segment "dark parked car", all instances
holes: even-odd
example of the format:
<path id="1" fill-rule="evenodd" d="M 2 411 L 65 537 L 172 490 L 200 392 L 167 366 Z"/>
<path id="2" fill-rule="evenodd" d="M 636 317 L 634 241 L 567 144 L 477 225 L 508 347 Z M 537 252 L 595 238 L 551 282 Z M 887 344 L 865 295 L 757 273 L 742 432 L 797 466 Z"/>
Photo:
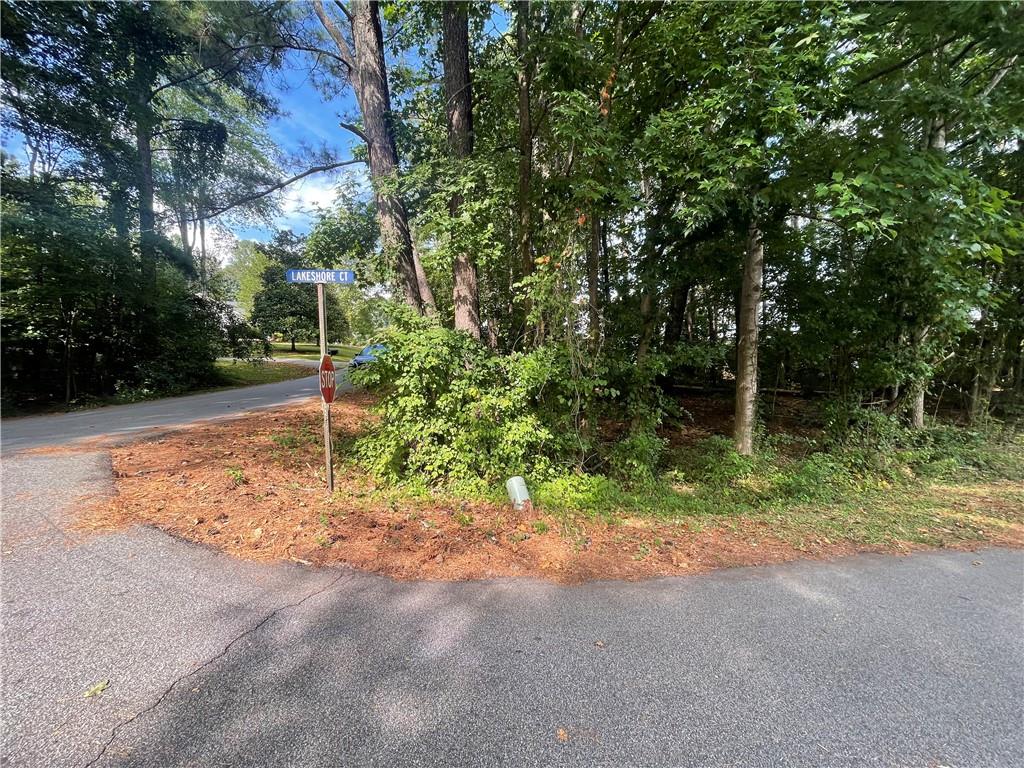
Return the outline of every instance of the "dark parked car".
<path id="1" fill-rule="evenodd" d="M 354 368 L 373 362 L 380 353 L 386 351 L 386 346 L 382 344 L 370 344 L 353 357 L 349 365 Z"/>

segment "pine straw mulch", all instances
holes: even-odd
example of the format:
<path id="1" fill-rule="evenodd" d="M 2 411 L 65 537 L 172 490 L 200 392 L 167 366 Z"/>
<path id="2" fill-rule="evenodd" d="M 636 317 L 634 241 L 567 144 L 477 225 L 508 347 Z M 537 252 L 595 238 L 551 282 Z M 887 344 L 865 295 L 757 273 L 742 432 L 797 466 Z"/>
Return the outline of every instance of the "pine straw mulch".
<path id="1" fill-rule="evenodd" d="M 348 393 L 332 406 L 335 445 L 339 456 L 334 497 L 324 491 L 321 410 L 317 401 L 226 421 L 204 423 L 150 440 L 111 448 L 117 494 L 87 505 L 75 522 L 77 530 L 106 531 L 142 523 L 242 558 L 267 561 L 290 560 L 319 566 L 342 564 L 403 579 L 459 580 L 505 576 L 534 576 L 572 584 L 593 579 L 635 579 L 700 572 L 722 567 L 777 563 L 802 558 L 830 558 L 878 548 L 813 537 L 797 547 L 778 538 L 764 521 L 737 519 L 700 529 L 686 524 L 627 517 L 614 523 L 577 516 L 553 518 L 540 510 L 516 512 L 509 505 L 403 496 L 375 486 L 371 478 L 344 460 L 345 453 L 370 419 L 371 397 Z M 894 545 L 887 550 L 906 551 L 911 548 Z"/>

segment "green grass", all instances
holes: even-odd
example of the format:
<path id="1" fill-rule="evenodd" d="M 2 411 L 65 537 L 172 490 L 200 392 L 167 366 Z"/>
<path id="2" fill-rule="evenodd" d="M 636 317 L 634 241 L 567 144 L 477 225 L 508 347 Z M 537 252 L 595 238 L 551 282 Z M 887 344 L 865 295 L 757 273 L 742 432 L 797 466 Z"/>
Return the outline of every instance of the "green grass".
<path id="1" fill-rule="evenodd" d="M 709 527 L 734 528 L 738 532 L 751 521 L 764 524 L 764 533 L 803 549 L 813 544 L 845 542 L 860 546 L 901 546 L 905 544 L 944 546 L 995 539 L 1024 523 L 1024 439 L 1002 442 L 980 438 L 950 443 L 948 430 L 936 429 L 915 447 L 902 450 L 854 450 L 818 451 L 796 458 L 768 448 L 756 457 L 739 457 L 725 438 L 711 438 L 673 454 L 658 478 L 630 485 L 602 475 L 571 473 L 527 480 L 537 509 L 566 525 L 573 520 L 592 519 L 618 524 L 627 519 L 676 524 L 693 531 Z M 504 487 L 466 486 L 432 493 L 450 503 L 469 497 L 506 505 Z M 431 491 L 412 480 L 390 491 L 408 499 Z"/>
<path id="2" fill-rule="evenodd" d="M 670 468 L 657 479 L 630 487 L 603 476 L 567 475 L 534 483 L 531 488 L 535 504 L 557 517 L 580 515 L 614 521 L 629 517 L 676 521 L 696 529 L 712 525 L 730 526 L 742 519 L 763 522 L 773 535 L 799 547 L 815 541 L 845 541 L 860 545 L 891 545 L 898 542 L 938 546 L 997 538 L 1010 526 L 1024 524 L 1024 441 L 1019 437 L 1013 442 L 1000 442 L 978 439 L 954 444 L 923 440 L 917 448 L 897 451 L 814 453 L 796 460 L 770 451 L 755 457 L 736 456 L 725 440 L 713 438 L 673 457 Z"/>
<path id="3" fill-rule="evenodd" d="M 239 361 L 219 360 L 215 363 L 218 382 L 208 389 L 217 389 L 232 388 L 279 382 L 308 376 L 315 374 L 315 369 L 273 362 L 263 363 L 252 363 Z"/>
<path id="4" fill-rule="evenodd" d="M 274 358 L 298 358 L 320 360 L 319 345 L 310 343 L 296 343 L 296 352 L 291 352 L 291 344 L 287 342 L 271 342 Z M 334 360 L 349 360 L 361 351 L 364 346 L 357 346 L 341 344 L 330 344 L 329 349 L 338 349 L 338 355 L 334 356 Z"/>
<path id="5" fill-rule="evenodd" d="M 88 410 L 113 405 L 120 405 L 243 387 L 284 381 L 314 375 L 315 369 L 293 364 L 271 362 L 255 363 L 217 359 L 215 363 L 215 380 L 206 386 L 183 392 L 166 393 L 136 390 L 126 395 L 86 399 L 72 403 L 70 410 L 58 403 L 52 403 L 14 407 L 5 405 L 3 413 L 4 418 Z"/>

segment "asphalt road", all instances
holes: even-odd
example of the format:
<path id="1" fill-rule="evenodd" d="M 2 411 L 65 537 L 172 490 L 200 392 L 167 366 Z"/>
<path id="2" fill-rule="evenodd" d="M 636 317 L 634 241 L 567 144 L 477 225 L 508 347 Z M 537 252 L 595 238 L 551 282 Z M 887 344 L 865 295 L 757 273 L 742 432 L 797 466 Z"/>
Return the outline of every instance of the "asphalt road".
<path id="1" fill-rule="evenodd" d="M 194 421 L 238 416 L 246 412 L 283 405 L 318 395 L 318 380 L 311 376 L 281 382 L 117 406 L 110 406 L 68 413 L 5 419 L 0 424 L 0 449 L 5 453 L 55 444 L 65 444 L 104 436 L 116 439 L 174 427 Z M 317 361 L 286 358 L 278 361 L 317 367 Z M 339 389 L 348 388 L 342 374 L 339 378 Z"/>
<path id="2" fill-rule="evenodd" d="M 5 455 L 2 464 L 2 758 L 4 766 L 760 766 L 1005 767 L 1024 764 L 1024 554 L 1018 551 L 936 552 L 905 557 L 863 556 L 830 562 L 722 571 L 697 577 L 565 587 L 530 580 L 404 583 L 343 569 L 245 563 L 144 527 L 113 534 L 83 534 L 70 526 L 79 495 L 110 492 L 110 459 L 103 452 L 68 455 Z M 84 693 L 105 680 L 110 684 L 93 698 Z"/>

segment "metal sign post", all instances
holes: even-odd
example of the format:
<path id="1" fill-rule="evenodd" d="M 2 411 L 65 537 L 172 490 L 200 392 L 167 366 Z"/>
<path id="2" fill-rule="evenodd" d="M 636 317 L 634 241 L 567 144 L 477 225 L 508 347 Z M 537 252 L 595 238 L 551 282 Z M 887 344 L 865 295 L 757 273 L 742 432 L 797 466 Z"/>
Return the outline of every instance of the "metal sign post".
<path id="1" fill-rule="evenodd" d="M 321 354 L 320 375 L 320 381 L 322 400 L 326 471 L 326 479 L 328 492 L 332 494 L 334 490 L 330 403 L 333 399 L 335 386 L 334 367 L 328 352 L 326 329 L 326 316 L 325 283 L 317 283 L 320 349 Z M 325 391 L 325 374 L 329 371 L 330 376 L 329 385 L 330 398 Z"/>
<path id="2" fill-rule="evenodd" d="M 334 488 L 330 404 L 334 401 L 336 390 L 336 370 L 328 351 L 326 323 L 326 308 L 325 285 L 329 283 L 345 285 L 355 285 L 355 273 L 350 270 L 312 269 L 289 269 L 285 271 L 286 282 L 292 283 L 316 284 L 318 303 L 319 335 L 321 359 L 319 369 L 319 382 L 322 399 L 326 479 L 328 492 L 333 494 Z"/>

